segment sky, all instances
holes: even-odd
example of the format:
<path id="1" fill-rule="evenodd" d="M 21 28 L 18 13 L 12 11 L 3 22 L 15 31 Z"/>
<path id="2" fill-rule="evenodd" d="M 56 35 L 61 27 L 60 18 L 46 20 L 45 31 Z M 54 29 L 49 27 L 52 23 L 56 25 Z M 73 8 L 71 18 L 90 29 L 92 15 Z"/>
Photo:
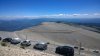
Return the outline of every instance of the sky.
<path id="1" fill-rule="evenodd" d="M 100 18 L 100 0 L 0 0 L 0 17 L 54 17 L 58 18 L 62 17 L 67 18 L 85 18 L 83 17 L 90 18 Z"/>

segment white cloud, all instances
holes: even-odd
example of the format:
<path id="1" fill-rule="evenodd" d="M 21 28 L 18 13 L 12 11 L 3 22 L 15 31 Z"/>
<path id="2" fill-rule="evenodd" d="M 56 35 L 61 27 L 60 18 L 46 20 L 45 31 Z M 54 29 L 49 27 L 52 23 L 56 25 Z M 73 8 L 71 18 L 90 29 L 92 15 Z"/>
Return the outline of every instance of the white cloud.
<path id="1" fill-rule="evenodd" d="M 47 15 L 46 17 L 50 17 L 50 18 L 52 17 L 57 18 L 55 17 L 60 18 L 100 18 L 100 13 L 86 14 L 88 13 L 83 14 L 79 14 L 73 13 L 75 14 L 57 14 Z M 45 17 L 45 15 L 43 16 Z"/>
<path id="2" fill-rule="evenodd" d="M 94 13 L 95 16 L 100 16 L 100 13 Z"/>
<path id="3" fill-rule="evenodd" d="M 59 16 L 63 16 L 65 14 L 59 14 Z"/>
<path id="4" fill-rule="evenodd" d="M 100 18 L 100 13 L 96 13 L 90 14 L 86 13 L 82 14 L 75 13 L 71 14 L 64 14 L 60 13 L 62 14 L 56 14 L 46 15 L 34 16 L 0 16 L 1 19 L 2 17 L 9 18 L 33 18 L 31 19 L 38 18 Z"/>
<path id="5" fill-rule="evenodd" d="M 72 14 L 72 16 L 80 16 L 82 14 Z"/>

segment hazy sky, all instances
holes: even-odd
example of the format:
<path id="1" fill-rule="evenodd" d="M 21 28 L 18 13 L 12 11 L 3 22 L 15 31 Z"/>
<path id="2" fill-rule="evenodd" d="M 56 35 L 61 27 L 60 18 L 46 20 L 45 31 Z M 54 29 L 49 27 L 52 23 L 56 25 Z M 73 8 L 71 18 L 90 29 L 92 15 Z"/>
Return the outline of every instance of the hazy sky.
<path id="1" fill-rule="evenodd" d="M 20 16 L 18 17 L 23 16 L 35 16 L 50 17 L 70 17 L 68 18 L 73 17 L 100 17 L 100 0 L 0 0 L 0 14 L 1 18 L 3 16 Z"/>

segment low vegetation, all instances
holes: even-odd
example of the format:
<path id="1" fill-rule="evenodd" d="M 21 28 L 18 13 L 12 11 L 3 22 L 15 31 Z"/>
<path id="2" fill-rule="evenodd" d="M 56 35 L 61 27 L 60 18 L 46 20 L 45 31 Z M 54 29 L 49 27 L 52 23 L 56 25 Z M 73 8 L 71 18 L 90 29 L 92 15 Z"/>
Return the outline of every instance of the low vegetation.
<path id="1" fill-rule="evenodd" d="M 0 42 L 1 46 L 7 46 L 7 43 L 5 42 Z"/>

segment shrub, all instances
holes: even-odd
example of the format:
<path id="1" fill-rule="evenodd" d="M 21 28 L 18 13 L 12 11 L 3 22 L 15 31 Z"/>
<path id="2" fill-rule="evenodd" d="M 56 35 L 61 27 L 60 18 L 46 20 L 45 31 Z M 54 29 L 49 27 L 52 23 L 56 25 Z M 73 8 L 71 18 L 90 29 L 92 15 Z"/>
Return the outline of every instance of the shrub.
<path id="1" fill-rule="evenodd" d="M 7 46 L 7 43 L 5 42 L 1 42 L 2 47 L 3 46 Z"/>
<path id="2" fill-rule="evenodd" d="M 20 46 L 20 48 L 25 49 L 25 46 Z"/>

